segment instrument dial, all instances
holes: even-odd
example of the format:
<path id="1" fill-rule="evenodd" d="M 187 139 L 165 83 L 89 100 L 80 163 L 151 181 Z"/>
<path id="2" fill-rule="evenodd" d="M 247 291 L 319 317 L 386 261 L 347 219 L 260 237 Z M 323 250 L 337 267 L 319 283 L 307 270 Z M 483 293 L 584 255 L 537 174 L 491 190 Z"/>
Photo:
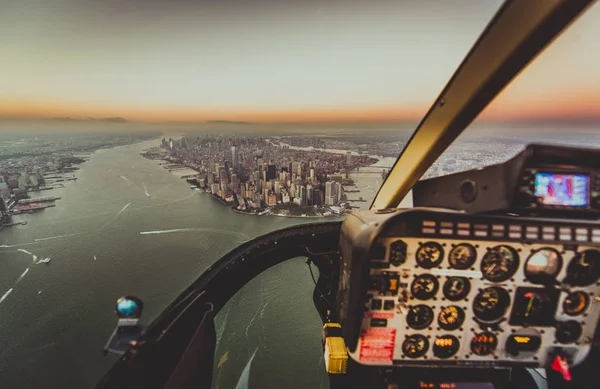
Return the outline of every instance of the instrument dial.
<path id="1" fill-rule="evenodd" d="M 482 356 L 487 356 L 493 353 L 496 349 L 498 342 L 496 335 L 490 332 L 482 332 L 484 333 L 477 334 L 472 338 L 471 345 L 471 350 L 475 355 Z"/>
<path id="2" fill-rule="evenodd" d="M 411 328 L 420 330 L 429 327 L 433 320 L 434 316 L 433 310 L 429 306 L 422 304 L 411 307 L 407 316 L 407 323 Z"/>
<path id="3" fill-rule="evenodd" d="M 588 294 L 582 291 L 576 291 L 569 294 L 566 298 L 563 303 L 563 309 L 565 313 L 570 316 L 576 316 L 581 314 L 588 309 L 590 303 L 590 299 Z"/>
<path id="4" fill-rule="evenodd" d="M 455 269 L 464 270 L 470 268 L 475 262 L 477 257 L 477 253 L 475 247 L 470 244 L 463 243 L 457 245 L 453 247 L 449 254 L 449 258 L 450 266 Z"/>
<path id="5" fill-rule="evenodd" d="M 417 299 L 422 300 L 426 300 L 430 299 L 435 296 L 439 288 L 439 283 L 436 277 L 432 275 L 428 274 L 424 274 L 416 277 L 413 281 L 411 285 L 411 292 L 413 296 Z"/>
<path id="6" fill-rule="evenodd" d="M 413 359 L 421 357 L 425 355 L 429 347 L 429 341 L 425 336 L 418 334 L 407 336 L 402 345 L 402 350 L 405 356 L 409 358 Z"/>
<path id="7" fill-rule="evenodd" d="M 469 294 L 471 287 L 470 282 L 467 278 L 463 277 L 449 277 L 445 282 L 443 287 L 443 291 L 445 298 L 451 301 L 458 301 L 463 299 Z"/>
<path id="8" fill-rule="evenodd" d="M 581 324 L 573 320 L 569 320 L 558 324 L 555 335 L 556 341 L 562 344 L 574 343 L 579 339 L 582 333 L 582 328 Z"/>
<path id="9" fill-rule="evenodd" d="M 498 287 L 489 287 L 480 291 L 476 296 L 473 303 L 473 309 L 476 317 L 480 320 L 490 322 L 499 319 L 504 316 L 510 304 L 510 295 L 505 289 Z"/>
<path id="10" fill-rule="evenodd" d="M 528 280 L 535 283 L 548 283 L 554 281 L 562 266 L 562 257 L 558 251 L 552 248 L 542 248 L 534 252 L 527 258 L 524 271 Z"/>
<path id="11" fill-rule="evenodd" d="M 390 246 L 390 257 L 389 261 L 392 265 L 396 266 L 400 266 L 406 262 L 407 254 L 407 245 L 403 240 L 398 240 L 393 242 Z"/>
<path id="12" fill-rule="evenodd" d="M 453 305 L 442 308 L 439 314 L 438 319 L 438 323 L 441 328 L 445 330 L 450 331 L 455 330 L 461 327 L 463 323 L 465 318 L 465 314 L 463 310 L 459 307 Z"/>
<path id="13" fill-rule="evenodd" d="M 481 270 L 485 279 L 494 282 L 502 282 L 507 280 L 512 277 L 517 270 L 519 265 L 519 255 L 515 249 L 506 245 L 499 245 L 489 250 L 484 256 L 481 262 Z"/>
<path id="14" fill-rule="evenodd" d="M 555 321 L 555 316 L 559 298 L 560 290 L 552 288 L 544 288 L 518 287 L 514 295 L 512 311 L 509 320 L 509 324 L 513 326 L 521 326 L 525 327 L 532 326 L 546 327 L 554 325 Z"/>
<path id="15" fill-rule="evenodd" d="M 433 353 L 435 357 L 442 359 L 446 359 L 451 357 L 456 354 L 459 350 L 460 346 L 460 342 L 455 336 L 449 335 L 445 335 L 436 338 L 434 342 L 433 349 Z"/>
<path id="16" fill-rule="evenodd" d="M 567 269 L 567 276 L 564 282 L 571 285 L 578 286 L 587 286 L 598 281 L 600 277 L 600 251 L 591 249 L 576 254 L 571 261 Z"/>
<path id="17" fill-rule="evenodd" d="M 444 251 L 441 245 L 435 242 L 430 241 L 425 243 L 417 250 L 416 257 L 417 264 L 421 267 L 425 269 L 431 269 L 440 265 L 443 260 L 444 256 Z"/>

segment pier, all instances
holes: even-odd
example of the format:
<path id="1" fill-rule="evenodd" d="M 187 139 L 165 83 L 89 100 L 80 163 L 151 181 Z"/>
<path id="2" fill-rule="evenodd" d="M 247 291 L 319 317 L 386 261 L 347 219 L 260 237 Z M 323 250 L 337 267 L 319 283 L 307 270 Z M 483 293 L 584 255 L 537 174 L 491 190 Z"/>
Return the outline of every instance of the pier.
<path id="1" fill-rule="evenodd" d="M 39 197 L 41 198 L 24 199 L 18 200 L 18 204 L 23 205 L 27 204 L 36 203 L 49 202 L 61 199 L 61 197 Z"/>

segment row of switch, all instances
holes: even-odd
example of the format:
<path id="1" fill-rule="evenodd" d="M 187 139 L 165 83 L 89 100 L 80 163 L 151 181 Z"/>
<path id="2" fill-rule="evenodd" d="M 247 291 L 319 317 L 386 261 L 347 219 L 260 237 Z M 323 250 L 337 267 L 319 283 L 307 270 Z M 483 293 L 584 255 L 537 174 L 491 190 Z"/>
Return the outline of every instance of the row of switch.
<path id="1" fill-rule="evenodd" d="M 394 300 L 390 300 L 372 299 L 371 302 L 371 310 L 381 310 L 383 306 L 384 311 L 385 310 L 393 310 L 395 306 L 395 302 Z"/>

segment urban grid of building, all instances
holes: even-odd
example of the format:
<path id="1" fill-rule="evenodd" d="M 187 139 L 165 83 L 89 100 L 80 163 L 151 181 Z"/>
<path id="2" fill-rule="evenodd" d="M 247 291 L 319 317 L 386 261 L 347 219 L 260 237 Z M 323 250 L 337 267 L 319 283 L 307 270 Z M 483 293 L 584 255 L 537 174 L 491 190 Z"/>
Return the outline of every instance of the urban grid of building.
<path id="1" fill-rule="evenodd" d="M 198 172 L 195 179 L 199 188 L 206 190 L 226 203 L 235 204 L 239 210 L 262 209 L 280 204 L 292 204 L 302 207 L 327 207 L 335 212 L 339 212 L 347 205 L 343 186 L 353 182 L 347 178 L 347 172 L 353 168 L 373 164 L 376 160 L 365 155 L 352 155 L 349 151 L 343 155 L 320 151 L 308 151 L 292 149 L 288 146 L 269 139 L 244 137 L 205 136 L 195 138 L 163 139 L 158 154 L 162 154 L 162 159 L 191 168 Z"/>

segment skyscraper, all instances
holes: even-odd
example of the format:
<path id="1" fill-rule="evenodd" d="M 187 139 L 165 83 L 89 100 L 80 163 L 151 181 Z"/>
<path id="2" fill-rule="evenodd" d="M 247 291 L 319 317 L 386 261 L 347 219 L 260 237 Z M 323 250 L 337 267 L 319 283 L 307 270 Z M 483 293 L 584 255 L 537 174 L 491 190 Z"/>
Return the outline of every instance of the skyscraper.
<path id="1" fill-rule="evenodd" d="M 236 146 L 232 146 L 231 148 L 232 156 L 232 162 L 234 171 L 237 171 L 238 167 L 238 162 L 239 164 L 238 157 L 236 149 Z"/>
<path id="2" fill-rule="evenodd" d="M 333 198 L 332 194 L 333 190 L 333 182 L 329 181 L 325 183 L 325 204 L 328 205 L 333 205 Z"/>
<path id="3" fill-rule="evenodd" d="M 6 215 L 8 212 L 7 206 L 4 199 L 1 196 L 0 198 L 0 218 L 2 215 Z"/>

